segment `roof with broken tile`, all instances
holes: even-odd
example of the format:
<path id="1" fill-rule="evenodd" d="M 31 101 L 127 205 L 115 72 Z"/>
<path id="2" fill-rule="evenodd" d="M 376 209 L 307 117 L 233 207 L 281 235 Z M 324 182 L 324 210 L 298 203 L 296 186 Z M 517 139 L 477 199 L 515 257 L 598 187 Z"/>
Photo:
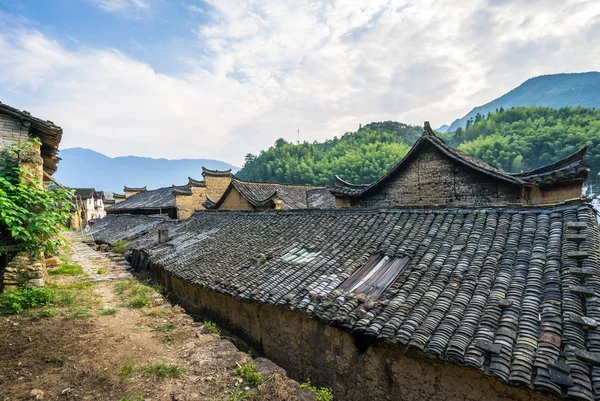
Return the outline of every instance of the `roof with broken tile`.
<path id="1" fill-rule="evenodd" d="M 335 200 L 326 187 L 303 185 L 284 184 L 278 183 L 245 181 L 233 177 L 228 187 L 219 200 L 211 199 L 208 195 L 204 206 L 209 209 L 218 209 L 233 189 L 235 190 L 254 207 L 261 207 L 276 203 L 278 201 L 282 202 L 281 209 L 335 208 Z"/>
<path id="2" fill-rule="evenodd" d="M 339 196 L 360 197 L 369 193 L 385 184 L 408 164 L 412 157 L 418 153 L 423 145 L 429 143 L 453 160 L 475 170 L 507 182 L 524 186 L 537 186 L 550 185 L 568 182 L 584 182 L 587 178 L 591 168 L 583 159 L 587 151 L 587 146 L 559 161 L 530 171 L 519 173 L 509 173 L 483 161 L 475 157 L 466 154 L 455 148 L 449 146 L 440 138 L 435 135 L 428 122 L 425 122 L 423 134 L 404 158 L 384 175 L 372 183 L 365 185 L 352 184 L 336 176 L 335 181 L 336 186 L 331 188 L 332 192 Z"/>
<path id="3" fill-rule="evenodd" d="M 199 212 L 182 222 L 138 216 L 116 215 L 101 220 L 93 226 L 94 238 L 106 243 L 125 238 L 136 249 L 144 249 L 154 264 L 187 281 L 246 301 L 267 303 L 293 309 L 345 330 L 415 348 L 455 364 L 470 366 L 512 385 L 523 385 L 564 397 L 591 400 L 600 398 L 600 260 L 597 251 L 599 237 L 595 211 L 588 203 L 548 208 L 329 210 L 262 212 Z M 157 245 L 157 229 L 168 228 L 170 239 L 166 244 Z"/>

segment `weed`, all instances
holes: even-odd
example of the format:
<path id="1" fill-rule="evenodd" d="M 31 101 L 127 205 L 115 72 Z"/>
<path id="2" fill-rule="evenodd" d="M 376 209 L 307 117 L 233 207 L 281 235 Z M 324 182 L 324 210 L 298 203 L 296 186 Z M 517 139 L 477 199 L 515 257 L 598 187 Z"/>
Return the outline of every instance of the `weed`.
<path id="1" fill-rule="evenodd" d="M 103 309 L 100 311 L 100 315 L 103 316 L 107 316 L 114 315 L 117 313 L 117 309 L 113 308 L 109 308 L 107 309 Z"/>
<path id="2" fill-rule="evenodd" d="M 164 325 L 153 328 L 152 331 L 156 331 L 165 332 L 174 330 L 177 326 L 176 323 L 172 322 L 169 322 L 165 324 Z"/>
<path id="3" fill-rule="evenodd" d="M 222 332 L 221 329 L 219 329 L 215 323 L 208 321 L 204 321 L 203 324 L 207 329 L 210 332 L 219 336 L 222 336 Z"/>
<path id="4" fill-rule="evenodd" d="M 333 394 L 331 388 L 324 387 L 318 388 L 312 385 L 311 386 L 310 380 L 307 380 L 307 382 L 300 385 L 300 388 L 309 390 L 310 391 L 317 395 L 317 401 L 333 401 Z"/>
<path id="5" fill-rule="evenodd" d="M 0 314 L 9 315 L 22 313 L 24 310 L 37 307 L 50 305 L 56 297 L 56 292 L 49 288 L 33 288 L 29 289 L 20 289 L 0 294 Z"/>
<path id="6" fill-rule="evenodd" d="M 34 313 L 33 317 L 37 319 L 54 317 L 57 313 L 56 309 L 49 307 L 44 307 Z"/>
<path id="7" fill-rule="evenodd" d="M 138 295 L 131 299 L 131 300 L 128 305 L 129 307 L 134 308 L 142 308 L 150 304 L 150 298 L 145 295 Z"/>
<path id="8" fill-rule="evenodd" d="M 143 397 L 140 393 L 136 393 L 136 395 L 132 398 L 131 398 L 127 396 L 122 397 L 119 401 L 143 401 Z"/>
<path id="9" fill-rule="evenodd" d="M 123 382 L 133 373 L 134 367 L 134 363 L 130 361 L 128 361 L 118 369 L 117 374 L 117 375 L 121 381 L 122 382 Z"/>
<path id="10" fill-rule="evenodd" d="M 150 310 L 144 315 L 148 316 L 157 317 L 164 317 L 168 315 L 172 315 L 172 313 L 169 309 L 163 308 L 155 308 Z"/>
<path id="11" fill-rule="evenodd" d="M 48 271 L 48 274 L 53 275 L 80 275 L 84 274 L 84 270 L 83 269 L 80 265 L 74 264 L 64 264 L 57 269 Z"/>
<path id="12" fill-rule="evenodd" d="M 108 270 L 107 268 L 100 268 L 97 270 L 97 274 L 100 275 L 104 275 Z"/>
<path id="13" fill-rule="evenodd" d="M 168 336 L 170 335 L 165 335 L 161 340 L 160 339 L 161 343 L 171 343 L 173 341 L 172 337 Z"/>
<path id="14" fill-rule="evenodd" d="M 112 243 L 112 251 L 116 253 L 119 253 L 123 255 L 128 252 L 130 248 L 130 244 L 126 241 L 122 240 L 118 240 Z"/>
<path id="15" fill-rule="evenodd" d="M 152 376 L 159 378 L 165 378 L 169 377 L 176 378 L 182 376 L 182 370 L 175 365 L 170 365 L 163 363 L 156 363 L 156 364 L 145 366 L 144 371 L 147 375 Z"/>
<path id="16" fill-rule="evenodd" d="M 85 319 L 93 317 L 93 315 L 91 312 L 91 311 L 84 309 L 79 309 L 81 310 L 77 310 L 70 315 L 71 318 L 74 319 Z"/>
<path id="17" fill-rule="evenodd" d="M 256 365 L 252 363 L 247 363 L 243 365 L 237 364 L 236 373 L 240 376 L 245 380 L 246 385 L 252 388 L 256 387 L 263 383 L 264 379 L 261 373 L 256 371 Z"/>
<path id="18" fill-rule="evenodd" d="M 70 355 L 66 354 L 59 356 L 51 356 L 44 359 L 45 363 L 52 363 L 58 365 L 59 367 L 63 367 L 65 362 L 70 358 Z"/>

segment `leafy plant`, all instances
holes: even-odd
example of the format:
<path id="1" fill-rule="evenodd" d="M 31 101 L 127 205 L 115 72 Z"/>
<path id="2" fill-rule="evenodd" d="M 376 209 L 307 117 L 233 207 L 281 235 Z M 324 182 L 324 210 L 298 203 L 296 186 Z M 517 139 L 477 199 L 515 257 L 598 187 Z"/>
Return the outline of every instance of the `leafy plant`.
<path id="1" fill-rule="evenodd" d="M 48 273 L 51 275 L 80 275 L 84 274 L 84 270 L 83 270 L 82 266 L 75 264 L 65 264 L 54 270 L 50 270 Z"/>
<path id="2" fill-rule="evenodd" d="M 0 314 L 9 315 L 22 313 L 24 310 L 37 307 L 50 305 L 56 297 L 56 293 L 54 290 L 47 288 L 38 288 L 24 289 L 24 288 L 8 292 L 0 293 Z"/>
<path id="3" fill-rule="evenodd" d="M 222 332 L 220 328 L 218 328 L 216 324 L 212 322 L 208 321 L 204 321 L 203 324 L 207 329 L 210 332 L 219 336 L 222 336 Z"/>
<path id="4" fill-rule="evenodd" d="M 145 366 L 144 371 L 147 375 L 162 378 L 172 377 L 176 378 L 181 376 L 183 372 L 180 368 L 175 365 L 171 365 L 163 363 L 156 363 L 156 364 Z"/>
<path id="5" fill-rule="evenodd" d="M 150 300 L 148 296 L 144 295 L 138 295 L 134 297 L 133 297 L 129 303 L 128 306 L 132 308 L 142 308 L 150 304 Z"/>
<path id="6" fill-rule="evenodd" d="M 317 395 L 317 401 L 333 401 L 334 400 L 332 389 L 325 387 L 318 388 L 312 385 L 308 379 L 307 382 L 300 385 L 300 388 L 308 390 L 312 392 Z"/>
<path id="7" fill-rule="evenodd" d="M 258 386 L 263 383 L 264 379 L 261 373 L 256 371 L 256 365 L 252 363 L 247 363 L 243 365 L 237 364 L 236 373 L 244 379 L 247 386 L 253 388 Z"/>
<path id="8" fill-rule="evenodd" d="M 127 253 L 130 249 L 130 245 L 127 241 L 121 240 L 117 240 L 113 242 L 112 247 L 112 251 L 123 255 Z"/>
<path id="9" fill-rule="evenodd" d="M 100 275 L 102 275 L 106 273 L 109 270 L 106 268 L 100 268 L 97 270 L 97 274 Z"/>
<path id="10" fill-rule="evenodd" d="M 33 317 L 37 319 L 46 318 L 50 318 L 56 316 L 57 312 L 56 309 L 49 307 L 43 307 L 35 313 L 34 312 Z"/>
<path id="11" fill-rule="evenodd" d="M 26 168 L 19 166 L 17 162 L 25 154 L 41 144 L 37 138 L 28 142 L 14 144 L 6 148 L 4 155 L 4 162 L 0 163 L 8 167 L 0 170 L 0 244 L 10 244 L 19 245 L 34 258 L 39 257 L 42 251 L 48 254 L 57 254 L 60 247 L 64 242 L 58 235 L 69 214 L 73 192 L 68 190 L 58 189 L 50 191 L 43 188 L 41 182 L 30 173 Z"/>

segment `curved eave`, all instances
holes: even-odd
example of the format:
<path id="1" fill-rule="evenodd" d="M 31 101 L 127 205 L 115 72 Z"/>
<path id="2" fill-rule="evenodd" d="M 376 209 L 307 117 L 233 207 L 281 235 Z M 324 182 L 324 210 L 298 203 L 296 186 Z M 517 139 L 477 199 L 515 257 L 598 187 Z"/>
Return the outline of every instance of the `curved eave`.
<path id="1" fill-rule="evenodd" d="M 147 191 L 147 187 L 142 187 L 138 188 L 128 187 L 125 186 L 124 189 L 125 192 L 143 192 Z"/>
<path id="2" fill-rule="evenodd" d="M 203 177 L 210 176 L 224 177 L 228 177 L 232 176 L 231 169 L 225 170 L 211 170 L 204 167 L 202 167 L 202 173 Z"/>

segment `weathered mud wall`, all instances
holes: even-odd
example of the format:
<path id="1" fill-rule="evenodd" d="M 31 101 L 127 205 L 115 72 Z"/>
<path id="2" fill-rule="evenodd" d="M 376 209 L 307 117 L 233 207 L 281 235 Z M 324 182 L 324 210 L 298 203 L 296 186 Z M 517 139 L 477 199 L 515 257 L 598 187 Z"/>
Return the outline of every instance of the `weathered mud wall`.
<path id="1" fill-rule="evenodd" d="M 428 357 L 420 351 L 406 350 L 398 345 L 358 338 L 344 331 L 327 325 L 313 318 L 276 306 L 243 302 L 231 297 L 207 290 L 174 277 L 159 266 L 149 265 L 146 254 L 135 252 L 133 259 L 134 264 L 141 268 L 150 268 L 156 279 L 192 313 L 197 313 L 216 322 L 241 337 L 258 351 L 287 370 L 289 376 L 299 381 L 310 379 L 315 385 L 332 387 L 337 401 L 363 400 L 396 400 L 419 401 L 426 399 L 432 401 L 465 400 L 525 400 L 532 401 L 557 399 L 529 389 L 512 387 L 471 368 L 461 367 Z"/>
<path id="2" fill-rule="evenodd" d="M 378 190 L 361 199 L 352 201 L 352 207 L 374 208 L 381 207 L 444 205 L 448 206 L 462 206 L 466 207 L 515 204 L 521 204 L 521 190 L 520 186 L 503 181 L 478 172 L 450 159 L 432 146 L 428 145 L 413 160 L 407 161 L 406 167 Z"/>

